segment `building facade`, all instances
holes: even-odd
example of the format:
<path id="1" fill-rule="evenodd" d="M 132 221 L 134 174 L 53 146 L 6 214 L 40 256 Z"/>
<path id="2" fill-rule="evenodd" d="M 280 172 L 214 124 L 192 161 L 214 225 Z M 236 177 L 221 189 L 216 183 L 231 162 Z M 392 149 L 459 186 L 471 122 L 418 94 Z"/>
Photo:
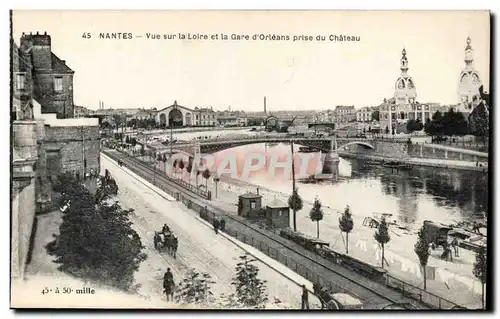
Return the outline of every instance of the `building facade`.
<path id="1" fill-rule="evenodd" d="M 217 121 L 219 125 L 230 127 L 231 126 L 247 126 L 248 124 L 248 118 L 247 114 L 243 111 L 237 111 L 225 110 L 227 111 L 217 112 Z"/>
<path id="2" fill-rule="evenodd" d="M 156 123 L 161 126 L 168 127 L 177 127 L 192 126 L 194 122 L 194 113 L 192 109 L 177 104 L 177 101 L 173 101 L 175 102 L 171 105 L 159 110 L 155 115 L 156 119 Z"/>
<path id="3" fill-rule="evenodd" d="M 51 43 L 51 37 L 45 33 L 40 35 L 38 32 L 35 34 L 23 34 L 20 43 L 20 50 L 30 59 L 32 70 L 31 69 L 34 87 L 32 88 L 34 97 L 41 105 L 42 109 L 42 113 L 56 113 L 58 118 L 70 118 L 74 117 L 73 93 L 73 79 L 74 71 L 66 65 L 66 61 L 62 60 L 52 52 Z M 16 79 L 24 77 L 22 73 L 15 74 Z M 15 82 L 22 82 L 22 79 L 20 79 Z"/>
<path id="4" fill-rule="evenodd" d="M 77 118 L 87 117 L 93 115 L 94 111 L 82 106 L 79 106 L 75 105 L 74 108 L 74 117 Z"/>
<path id="5" fill-rule="evenodd" d="M 462 112 L 467 117 L 472 111 L 474 106 L 473 103 L 478 104 L 480 97 L 479 88 L 481 87 L 482 83 L 479 73 L 475 69 L 473 63 L 474 60 L 470 37 L 468 37 L 466 43 L 464 60 L 465 66 L 460 73 L 459 81 L 458 86 L 458 96 L 459 104 L 456 111 Z"/>
<path id="6" fill-rule="evenodd" d="M 69 173 L 79 179 L 93 192 L 96 187 L 96 176 L 100 170 L 100 140 L 98 119 L 86 118 L 73 118 L 74 114 L 72 80 L 74 72 L 67 67 L 64 61 L 55 56 L 51 51 L 51 37 L 45 34 L 27 35 L 23 34 L 19 47 L 11 38 L 12 83 L 11 108 L 11 116 L 13 132 L 12 141 L 12 168 L 11 215 L 12 249 L 11 270 L 13 279 L 23 278 L 27 262 L 30 258 L 29 253 L 31 235 L 36 227 L 36 214 L 58 209 L 56 198 L 52 185 L 60 173 Z"/>
<path id="7" fill-rule="evenodd" d="M 217 124 L 217 114 L 213 109 L 212 107 L 208 108 L 199 107 L 195 107 L 194 110 L 194 125 L 197 126 L 216 126 Z"/>
<path id="8" fill-rule="evenodd" d="M 416 119 L 420 117 L 423 119 L 430 117 L 430 106 L 420 105 L 416 102 L 417 95 L 415 82 L 412 77 L 408 74 L 409 66 L 406 50 L 403 47 L 402 56 L 400 60 L 400 66 L 401 74 L 396 80 L 395 85 L 395 89 L 393 98 L 387 99 L 379 106 L 380 116 L 380 121 L 381 129 L 387 131 L 386 128 L 391 132 L 397 133 L 401 132 L 401 128 L 406 126 L 406 122 L 410 119 Z"/>
<path id="9" fill-rule="evenodd" d="M 376 110 L 376 108 L 372 107 L 363 107 L 356 112 L 356 121 L 359 122 L 371 122 L 372 120 L 372 115 Z"/>
<path id="10" fill-rule="evenodd" d="M 333 122 L 338 123 L 344 123 L 351 122 L 356 120 L 356 111 L 353 105 L 351 106 L 345 106 L 339 105 L 338 107 L 337 105 L 333 113 Z"/>

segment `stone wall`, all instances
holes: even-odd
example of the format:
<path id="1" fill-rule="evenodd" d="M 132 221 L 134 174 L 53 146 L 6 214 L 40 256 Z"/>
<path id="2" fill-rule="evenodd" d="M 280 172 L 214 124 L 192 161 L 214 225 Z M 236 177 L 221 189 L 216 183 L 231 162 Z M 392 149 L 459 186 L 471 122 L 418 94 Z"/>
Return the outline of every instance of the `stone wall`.
<path id="1" fill-rule="evenodd" d="M 403 141 L 381 141 L 367 140 L 366 143 L 374 146 L 374 150 L 366 146 L 358 144 L 353 144 L 346 146 L 345 150 L 353 154 L 370 155 L 374 155 L 386 157 L 397 158 L 408 158 L 408 144 Z"/>
<path id="2" fill-rule="evenodd" d="M 100 143 L 99 126 L 78 127 L 74 126 L 63 126 L 57 127 L 45 126 L 43 132 L 44 137 L 40 149 L 40 157 L 37 164 L 37 210 L 41 212 L 53 209 L 53 201 L 55 195 L 52 190 L 52 183 L 60 173 L 66 172 L 83 181 L 85 174 L 96 173 L 100 173 Z M 95 183 L 96 179 L 86 179 L 89 189 L 95 190 Z"/>
<path id="3" fill-rule="evenodd" d="M 12 190 L 13 194 L 11 218 L 11 240 L 12 246 L 11 265 L 12 277 L 14 278 L 18 277 L 23 278 L 25 267 L 30 247 L 30 241 L 35 215 L 35 183 L 31 178 L 24 181 L 13 181 Z"/>
<path id="4" fill-rule="evenodd" d="M 409 153 L 411 157 L 424 158 L 436 159 L 459 160 L 475 162 L 488 162 L 488 157 L 480 156 L 472 154 L 468 154 L 467 150 L 461 151 L 446 150 L 438 148 L 435 148 L 429 145 L 421 144 L 412 144 L 409 149 Z"/>

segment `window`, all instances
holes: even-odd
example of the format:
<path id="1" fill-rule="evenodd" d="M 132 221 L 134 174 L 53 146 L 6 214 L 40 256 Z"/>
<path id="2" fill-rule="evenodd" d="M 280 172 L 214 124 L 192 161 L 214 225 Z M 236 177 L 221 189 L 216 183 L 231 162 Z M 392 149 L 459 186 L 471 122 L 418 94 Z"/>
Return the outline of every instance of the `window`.
<path id="1" fill-rule="evenodd" d="M 251 209 L 255 209 L 256 207 L 256 202 L 255 201 L 251 201 L 250 205 L 251 203 Z"/>
<path id="2" fill-rule="evenodd" d="M 54 91 L 57 92 L 61 92 L 63 91 L 62 78 L 63 77 L 55 77 L 54 80 Z"/>
<path id="3" fill-rule="evenodd" d="M 25 88 L 25 75 L 23 74 L 16 74 L 16 80 L 15 78 L 16 83 L 16 86 L 17 90 L 24 90 Z"/>

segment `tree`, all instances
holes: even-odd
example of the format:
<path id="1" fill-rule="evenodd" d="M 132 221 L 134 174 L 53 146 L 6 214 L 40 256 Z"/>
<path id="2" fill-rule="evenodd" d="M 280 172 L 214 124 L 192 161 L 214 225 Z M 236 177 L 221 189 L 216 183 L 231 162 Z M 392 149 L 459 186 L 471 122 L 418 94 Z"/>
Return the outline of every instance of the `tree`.
<path id="1" fill-rule="evenodd" d="M 387 244 L 390 240 L 390 236 L 388 230 L 388 225 L 384 216 L 381 221 L 382 222 L 380 222 L 377 230 L 374 235 L 375 240 L 381 245 L 382 251 L 382 268 L 384 268 L 385 254 L 384 255 L 385 244 Z"/>
<path id="2" fill-rule="evenodd" d="M 143 144 L 141 144 L 140 155 L 143 156 L 145 155 L 145 149 Z"/>
<path id="3" fill-rule="evenodd" d="M 181 176 L 182 176 L 184 168 L 185 168 L 185 164 L 183 160 L 181 159 L 179 159 L 179 161 L 177 165 L 178 167 L 181 171 Z"/>
<path id="4" fill-rule="evenodd" d="M 211 291 L 211 284 L 215 283 L 211 277 L 208 273 L 199 273 L 194 269 L 189 269 L 185 277 L 181 282 L 176 290 L 176 295 L 175 297 L 176 301 L 182 304 L 190 304 L 206 306 L 213 302 L 213 294 Z"/>
<path id="5" fill-rule="evenodd" d="M 486 142 L 489 136 L 489 116 L 487 112 L 487 106 L 483 100 L 478 106 L 474 108 L 474 109 L 469 116 L 469 127 L 471 134 L 477 137 L 484 142 Z"/>
<path id="6" fill-rule="evenodd" d="M 303 202 L 301 198 L 298 193 L 297 189 L 296 188 L 293 192 L 293 194 L 289 197 L 288 202 L 289 207 L 293 210 L 294 227 L 294 231 L 297 231 L 296 226 L 296 212 L 301 210 L 303 207 Z"/>
<path id="7" fill-rule="evenodd" d="M 352 231 L 354 223 L 353 224 L 352 214 L 350 213 L 350 209 L 347 205 L 344 211 L 344 212 L 339 220 L 339 227 L 341 231 L 342 232 L 346 233 L 346 254 L 348 254 L 348 234 Z"/>
<path id="8" fill-rule="evenodd" d="M 220 182 L 220 178 L 217 173 L 216 171 L 214 176 L 213 179 L 213 180 L 215 183 L 215 195 L 217 198 L 218 192 L 218 183 Z"/>
<path id="9" fill-rule="evenodd" d="M 164 171 L 166 171 L 166 168 L 167 158 L 165 154 L 165 152 L 162 156 L 162 161 L 164 164 Z"/>
<path id="10" fill-rule="evenodd" d="M 476 254 L 476 259 L 474 264 L 473 273 L 476 278 L 479 279 L 482 285 L 482 307 L 484 310 L 485 306 L 485 285 L 487 278 L 487 256 L 485 247 L 484 246 L 480 248 L 480 249 Z"/>
<path id="11" fill-rule="evenodd" d="M 202 175 L 203 177 L 206 181 L 206 185 L 205 185 L 208 190 L 208 179 L 210 178 L 211 174 L 209 169 L 208 168 L 204 170 Z"/>
<path id="12" fill-rule="evenodd" d="M 191 174 L 193 169 L 193 165 L 191 160 L 189 161 L 188 162 L 188 163 L 186 167 L 186 171 L 189 175 L 188 174 L 189 182 L 191 182 Z"/>
<path id="13" fill-rule="evenodd" d="M 135 138 L 131 138 L 130 144 L 134 147 L 137 143 L 137 140 Z"/>
<path id="14" fill-rule="evenodd" d="M 134 273 L 138 270 L 139 264 L 148 257 L 142 251 L 143 247 L 139 236 L 131 226 L 129 215 L 134 210 L 125 210 L 116 202 L 104 200 L 96 204 L 96 198 L 82 185 L 69 175 L 61 175 L 53 190 L 61 192 L 61 201 L 65 203 L 67 208 L 63 213 L 63 220 L 54 241 L 47 245 L 47 249 L 50 254 L 56 257 L 55 263 L 60 264 L 59 270 L 80 278 L 99 282 L 129 291 L 134 289 Z"/>
<path id="15" fill-rule="evenodd" d="M 125 139 L 125 142 L 128 144 L 130 144 L 130 139 L 128 135 L 127 135 Z"/>
<path id="16" fill-rule="evenodd" d="M 322 206 L 321 203 L 318 198 L 315 198 L 315 200 L 309 216 L 312 221 L 317 223 L 317 238 L 319 238 L 319 223 L 323 218 L 324 214 L 322 210 Z"/>
<path id="17" fill-rule="evenodd" d="M 424 131 L 427 135 L 432 136 L 442 136 L 443 134 L 443 129 L 442 124 L 443 126 L 443 119 L 442 121 L 443 116 L 441 112 L 437 110 L 433 115 L 430 121 L 427 121 L 424 127 Z"/>
<path id="18" fill-rule="evenodd" d="M 419 231 L 417 241 L 414 247 L 414 250 L 418 257 L 421 265 L 423 269 L 424 279 L 424 290 L 426 290 L 426 268 L 430 254 L 429 249 L 429 244 L 430 244 L 424 231 L 423 226 Z"/>
<path id="19" fill-rule="evenodd" d="M 96 191 L 95 197 L 96 203 L 99 203 L 112 197 L 117 195 L 118 191 L 118 186 L 116 182 L 111 175 L 107 169 L 105 171 L 105 175 L 103 176 L 99 176 L 98 181 L 98 187 Z"/>
<path id="20" fill-rule="evenodd" d="M 371 133 L 372 131 L 372 129 L 370 125 L 368 128 L 368 132 Z"/>
<path id="21" fill-rule="evenodd" d="M 259 268 L 253 264 L 257 260 L 253 259 L 250 259 L 250 254 L 246 253 L 239 257 L 241 261 L 237 263 L 236 269 L 236 276 L 232 279 L 232 284 L 236 289 L 236 297 L 239 303 L 246 307 L 257 308 L 264 306 L 268 299 L 265 284 L 266 281 L 258 278 Z"/>
<path id="22" fill-rule="evenodd" d="M 374 110 L 376 111 L 372 112 L 371 116 L 371 120 L 374 121 L 379 121 L 380 119 L 380 114 L 379 110 Z"/>
<path id="23" fill-rule="evenodd" d="M 408 132 L 411 133 L 422 130 L 424 126 L 423 126 L 422 122 L 418 119 L 416 120 L 409 120 L 407 123 L 407 127 L 406 127 Z"/>

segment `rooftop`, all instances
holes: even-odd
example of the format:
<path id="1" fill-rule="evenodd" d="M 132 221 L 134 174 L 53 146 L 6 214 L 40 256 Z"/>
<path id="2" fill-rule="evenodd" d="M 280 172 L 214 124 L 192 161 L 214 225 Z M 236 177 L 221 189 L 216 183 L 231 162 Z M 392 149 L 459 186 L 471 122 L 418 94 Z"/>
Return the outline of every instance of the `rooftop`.
<path id="1" fill-rule="evenodd" d="M 247 192 L 241 195 L 239 195 L 240 198 L 251 199 L 263 198 L 262 197 L 261 195 L 249 192 Z"/>
<path id="2" fill-rule="evenodd" d="M 274 198 L 274 200 L 266 206 L 270 208 L 284 208 L 284 207 L 288 208 L 288 205 L 282 201 L 276 198 Z"/>

